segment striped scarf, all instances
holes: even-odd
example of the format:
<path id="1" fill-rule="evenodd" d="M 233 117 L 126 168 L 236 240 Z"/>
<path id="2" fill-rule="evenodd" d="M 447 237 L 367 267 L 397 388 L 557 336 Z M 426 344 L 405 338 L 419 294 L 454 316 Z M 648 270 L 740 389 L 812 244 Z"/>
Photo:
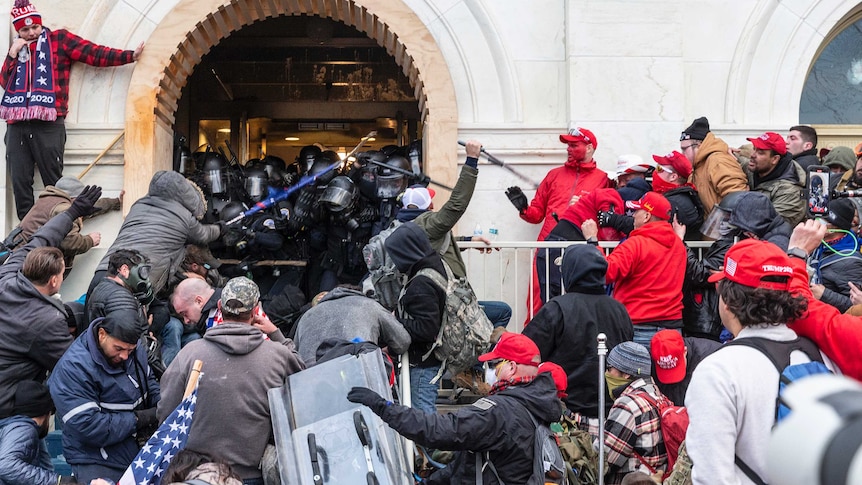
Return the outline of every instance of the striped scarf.
<path id="1" fill-rule="evenodd" d="M 15 74 L 10 77 L 0 104 L 0 118 L 15 121 L 32 120 L 55 121 L 57 117 L 54 70 L 51 43 L 49 39 L 49 29 L 44 28 L 37 41 L 35 55 L 31 56 L 29 46 L 24 46 L 19 53 Z"/>

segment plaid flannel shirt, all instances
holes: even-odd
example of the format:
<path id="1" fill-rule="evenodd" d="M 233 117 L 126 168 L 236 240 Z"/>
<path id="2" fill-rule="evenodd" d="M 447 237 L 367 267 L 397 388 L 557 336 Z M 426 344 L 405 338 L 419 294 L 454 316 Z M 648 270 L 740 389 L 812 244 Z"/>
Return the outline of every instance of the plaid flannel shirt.
<path id="1" fill-rule="evenodd" d="M 86 40 L 64 29 L 48 31 L 51 44 L 55 85 L 57 117 L 65 117 L 68 111 L 69 85 L 71 66 L 73 62 L 80 62 L 97 67 L 107 67 L 124 65 L 133 62 L 134 51 L 114 49 L 96 44 Z M 17 59 L 11 57 L 7 54 L 0 75 L 0 87 L 5 88 L 17 65 Z M 32 53 L 35 48 L 35 42 L 30 45 Z M 35 63 L 30 63 L 31 69 L 35 69 Z"/>
<path id="2" fill-rule="evenodd" d="M 667 463 L 667 456 L 660 428 L 660 416 L 657 408 L 638 394 L 645 392 L 657 401 L 665 399 L 655 385 L 651 377 L 643 377 L 633 381 L 616 400 L 608 416 L 605 428 L 606 455 L 609 470 L 605 484 L 620 484 L 625 474 L 639 469 L 643 466 L 633 453 L 639 454 L 652 468 L 663 469 Z M 647 471 L 644 466 L 642 471 Z"/>

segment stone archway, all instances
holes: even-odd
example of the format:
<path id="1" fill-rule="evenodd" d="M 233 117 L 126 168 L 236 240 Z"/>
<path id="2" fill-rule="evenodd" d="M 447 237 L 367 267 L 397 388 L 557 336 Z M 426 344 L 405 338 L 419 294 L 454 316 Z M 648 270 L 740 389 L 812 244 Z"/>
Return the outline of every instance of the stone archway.
<path id="1" fill-rule="evenodd" d="M 126 127 L 124 184 L 127 194 L 125 203 L 130 204 L 146 193 L 149 179 L 157 170 L 171 169 L 172 151 L 172 126 L 181 90 L 201 59 L 210 49 L 232 33 L 255 22 L 283 15 L 315 15 L 343 22 L 366 34 L 387 50 L 409 79 L 417 99 L 424 126 L 423 139 L 426 168 L 437 180 L 453 182 L 457 175 L 456 155 L 457 127 L 457 111 L 454 87 L 443 55 L 426 26 L 404 2 L 389 0 L 233 0 L 226 4 L 221 0 L 180 0 L 154 30 L 131 79 L 126 106 Z"/>

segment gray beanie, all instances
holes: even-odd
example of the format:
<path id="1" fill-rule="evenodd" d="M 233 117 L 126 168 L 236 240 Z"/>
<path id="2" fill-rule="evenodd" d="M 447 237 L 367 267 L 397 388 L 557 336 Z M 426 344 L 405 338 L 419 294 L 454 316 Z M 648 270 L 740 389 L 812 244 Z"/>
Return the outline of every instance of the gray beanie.
<path id="1" fill-rule="evenodd" d="M 74 177 L 63 176 L 54 185 L 54 187 L 69 194 L 70 198 L 74 198 L 79 196 L 85 187 L 81 181 Z"/>
<path id="2" fill-rule="evenodd" d="M 610 351 L 607 357 L 607 363 L 609 367 L 613 367 L 626 374 L 633 376 L 651 376 L 651 360 L 649 352 L 644 346 L 635 342 L 627 341 L 619 344 Z"/>

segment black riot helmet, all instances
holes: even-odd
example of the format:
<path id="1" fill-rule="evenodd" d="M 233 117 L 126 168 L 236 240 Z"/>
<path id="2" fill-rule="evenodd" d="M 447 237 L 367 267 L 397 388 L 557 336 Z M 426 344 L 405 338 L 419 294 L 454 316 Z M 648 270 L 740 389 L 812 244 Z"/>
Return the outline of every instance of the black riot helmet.
<path id="1" fill-rule="evenodd" d="M 245 170 L 244 188 L 249 198 L 256 202 L 258 202 L 267 196 L 268 192 L 268 176 L 262 167 L 254 167 Z"/>
<path id="2" fill-rule="evenodd" d="M 296 159 L 299 174 L 303 175 L 308 173 L 315 160 L 322 154 L 322 150 L 318 147 L 314 145 L 309 145 L 302 148 Z"/>
<path id="3" fill-rule="evenodd" d="M 356 155 L 357 163 L 362 166 L 358 182 L 360 193 L 365 197 L 371 200 L 377 200 L 377 189 L 376 176 L 379 168 L 374 162 L 384 163 L 387 159 L 386 155 L 379 151 L 372 150 L 364 152 L 361 152 Z"/>
<path id="4" fill-rule="evenodd" d="M 408 176 L 402 171 L 411 172 L 411 164 L 405 157 L 398 155 L 391 155 L 385 163 L 387 165 L 378 167 L 376 179 L 377 189 L 377 197 L 382 199 L 393 198 L 405 190 L 408 184 Z M 395 171 L 391 168 L 400 169 Z"/>
<path id="5" fill-rule="evenodd" d="M 228 190 L 227 183 L 227 162 L 224 157 L 217 153 L 213 152 L 207 152 L 204 156 L 202 168 L 206 187 L 209 193 L 213 195 L 225 194 Z"/>
<path id="6" fill-rule="evenodd" d="M 703 235 L 711 239 L 717 239 L 731 232 L 733 228 L 729 222 L 732 214 L 738 205 L 743 195 L 748 193 L 748 191 L 730 192 L 722 199 L 720 203 L 715 205 L 713 210 L 706 218 L 701 226 L 700 231 Z"/>
<path id="7" fill-rule="evenodd" d="M 348 176 L 338 176 L 328 183 L 324 191 L 319 200 L 322 203 L 326 204 L 330 211 L 335 212 L 339 212 L 348 211 L 353 205 L 356 199 L 358 193 L 358 189 L 353 181 Z"/>
<path id="8" fill-rule="evenodd" d="M 221 211 L 219 216 L 221 221 L 228 222 L 245 212 L 247 208 L 243 203 L 236 201 L 232 201 L 225 206 Z"/>
<path id="9" fill-rule="evenodd" d="M 283 181 L 283 172 L 285 171 L 286 167 L 285 161 L 279 157 L 271 155 L 267 155 L 261 160 L 261 164 L 271 183 L 278 184 Z"/>
<path id="10" fill-rule="evenodd" d="M 339 160 L 338 155 L 332 151 L 326 151 L 317 157 L 309 170 L 308 175 L 311 176 L 318 177 L 316 184 L 319 186 L 323 186 L 329 183 L 337 174 L 337 170 L 334 169 L 327 171 L 331 166 Z"/>

